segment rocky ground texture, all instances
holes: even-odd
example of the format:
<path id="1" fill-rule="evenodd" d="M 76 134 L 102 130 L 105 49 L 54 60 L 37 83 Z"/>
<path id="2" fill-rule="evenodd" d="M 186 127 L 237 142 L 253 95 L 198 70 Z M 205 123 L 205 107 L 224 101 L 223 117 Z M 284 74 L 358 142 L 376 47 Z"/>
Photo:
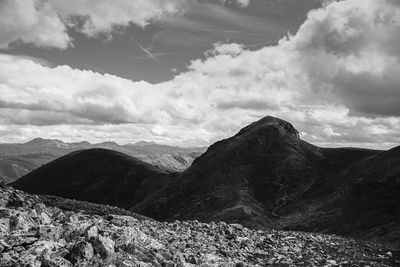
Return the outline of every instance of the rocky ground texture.
<path id="1" fill-rule="evenodd" d="M 7 186 L 1 185 L 0 193 L 0 266 L 35 266 L 56 267 L 79 266 L 400 266 L 400 254 L 373 243 L 361 242 L 332 235 L 296 232 L 251 230 L 238 224 L 214 223 L 202 223 L 195 221 L 179 221 L 164 223 L 127 213 L 105 206 L 96 214 L 89 214 L 90 204 L 76 201 L 77 205 L 59 205 L 64 199 L 57 199 L 57 205 L 44 204 L 43 197 L 27 194 Z M 78 212 L 76 207 L 87 207 Z M 107 210 L 118 214 L 106 214 Z M 68 200 L 70 204 L 74 201 Z"/>

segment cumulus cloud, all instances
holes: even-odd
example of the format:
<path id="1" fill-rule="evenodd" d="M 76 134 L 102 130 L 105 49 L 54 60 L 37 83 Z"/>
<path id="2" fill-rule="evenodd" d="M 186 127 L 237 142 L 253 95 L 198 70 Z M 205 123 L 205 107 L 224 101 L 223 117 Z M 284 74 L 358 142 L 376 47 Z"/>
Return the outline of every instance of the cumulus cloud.
<path id="1" fill-rule="evenodd" d="M 0 55 L 0 87 L 1 95 L 0 108 L 7 110 L 17 110 L 16 116 L 5 116 L 11 123 L 22 124 L 31 123 L 44 124 L 49 121 L 53 124 L 62 123 L 133 123 L 142 121 L 143 116 L 148 121 L 152 121 L 159 116 L 164 117 L 156 111 L 147 114 L 154 104 L 160 108 L 161 94 L 157 96 L 155 89 L 151 84 L 144 82 L 134 82 L 108 74 L 104 75 L 86 70 L 79 70 L 64 66 L 52 68 L 35 62 L 29 59 L 6 55 Z M 53 113 L 40 115 L 44 111 Z M 52 116 L 55 119 L 49 120 L 48 116 Z M 36 113 L 35 119 L 30 118 Z"/>
<path id="2" fill-rule="evenodd" d="M 68 1 L 62 0 L 2 0 L 0 3 L 0 48 L 6 48 L 14 42 L 18 41 L 31 44 L 40 47 L 65 49 L 73 45 L 73 41 L 68 32 L 69 28 L 83 33 L 89 37 L 96 37 L 100 35 L 110 36 L 113 30 L 132 25 L 144 27 L 152 22 L 161 20 L 168 16 L 181 14 L 194 2 L 199 0 L 115 0 L 111 1 L 105 0 L 72 0 Z M 215 2 L 226 4 L 234 4 L 241 7 L 247 7 L 249 0 L 212 0 Z"/>
<path id="3" fill-rule="evenodd" d="M 72 28 L 85 34 L 90 37 L 92 37 L 102 34 L 109 35 L 115 28 L 133 25 L 144 27 L 153 21 L 162 19 L 169 15 L 174 15 L 180 13 L 186 4 L 184 0 L 149 0 L 145 1 L 135 0 L 117 0 L 113 1 L 99 0 L 73 0 L 69 1 L 57 0 L 2 0 L 0 3 L 0 48 L 7 48 L 13 41 L 20 41 L 42 47 L 52 47 L 64 49 L 72 45 L 73 41 L 68 34 L 68 29 Z"/>
<path id="4" fill-rule="evenodd" d="M 398 44 L 400 40 L 400 2 L 391 0 L 377 1 L 372 0 L 362 1 L 349 0 L 347 1 L 333 2 L 321 9 L 315 10 L 310 12 L 306 21 L 300 28 L 296 35 L 285 41 L 282 41 L 281 46 L 296 52 L 296 59 L 307 74 L 312 84 L 313 92 L 324 93 L 329 92 L 335 95 L 354 112 L 359 112 L 369 115 L 387 115 L 400 116 L 400 110 L 400 87 L 400 50 Z"/>
<path id="5" fill-rule="evenodd" d="M 36 63 L 30 59 L 1 55 L 0 60 L 0 121 L 9 128 L 19 123 L 22 129 L 31 123 L 31 129 L 42 129 L 52 136 L 74 134 L 74 129 L 86 136 L 93 136 L 96 131 L 113 140 L 128 140 L 133 132 L 160 141 L 174 143 L 205 144 L 233 134 L 246 124 L 269 114 L 291 121 L 306 140 L 322 145 L 362 145 L 388 147 L 400 142 L 400 61 L 400 50 L 397 45 L 400 37 L 400 6 L 395 0 L 347 0 L 343 1 L 331 1 L 319 9 L 310 12 L 306 20 L 295 35 L 286 36 L 275 46 L 268 46 L 252 51 L 239 44 L 216 44 L 213 50 L 206 53 L 205 58 L 192 61 L 187 72 L 179 74 L 172 80 L 154 85 L 146 82 L 134 82 L 114 76 L 62 66 L 54 68 Z"/>
<path id="6" fill-rule="evenodd" d="M 31 43 L 41 47 L 57 47 L 63 49 L 67 48 L 71 43 L 72 41 L 66 32 L 66 27 L 58 15 L 54 12 L 52 7 L 49 3 L 44 1 L 40 2 L 33 0 L 2 0 L 0 3 L 0 48 L 7 48 L 10 43 L 19 40 L 21 40 L 27 43 Z"/>

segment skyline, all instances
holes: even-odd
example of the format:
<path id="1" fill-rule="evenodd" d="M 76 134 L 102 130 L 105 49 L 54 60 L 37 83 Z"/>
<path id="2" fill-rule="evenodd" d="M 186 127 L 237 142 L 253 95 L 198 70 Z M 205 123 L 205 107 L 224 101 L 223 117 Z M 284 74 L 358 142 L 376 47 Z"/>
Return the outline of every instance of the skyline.
<path id="1" fill-rule="evenodd" d="M 142 140 L 172 145 L 189 146 L 205 146 L 236 133 L 244 126 L 265 116 L 270 115 L 289 121 L 300 133 L 302 139 L 319 146 L 358 146 L 374 148 L 389 148 L 400 144 L 400 50 L 398 46 L 400 35 L 400 4 L 393 0 L 294 1 L 260 0 L 189 0 L 112 1 L 73 0 L 66 3 L 60 0 L 0 1 L 0 142 L 25 142 L 37 137 L 62 140 L 66 142 L 87 141 L 91 142 L 114 141 L 120 144 L 133 143 Z"/>

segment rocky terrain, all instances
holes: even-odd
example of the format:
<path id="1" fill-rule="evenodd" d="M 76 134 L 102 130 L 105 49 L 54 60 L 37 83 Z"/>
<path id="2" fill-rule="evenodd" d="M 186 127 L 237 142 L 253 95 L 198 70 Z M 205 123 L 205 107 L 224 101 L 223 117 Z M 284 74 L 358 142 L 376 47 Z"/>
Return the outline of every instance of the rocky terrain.
<path id="1" fill-rule="evenodd" d="M 37 138 L 26 143 L 6 144 L 0 144 L 0 181 L 10 183 L 42 165 L 74 151 L 87 149 L 100 148 L 115 150 L 137 158 L 143 161 L 167 171 L 172 172 L 180 172 L 189 167 L 195 158 L 202 154 L 206 149 L 202 147 L 197 147 L 185 148 L 174 146 L 161 145 L 154 142 L 148 142 L 142 141 L 132 144 L 120 145 L 114 142 L 106 142 L 94 144 L 87 142 L 67 143 L 54 139 L 47 139 Z"/>
<path id="2" fill-rule="evenodd" d="M 375 243 L 362 242 L 331 235 L 271 230 L 265 231 L 249 229 L 237 224 L 227 224 L 223 222 L 206 224 L 195 221 L 186 221 L 160 222 L 116 208 L 53 197 L 30 195 L 1 184 L 0 192 L 0 266 L 55 266 L 59 267 L 76 266 L 398 266 L 400 262 L 399 254 Z"/>

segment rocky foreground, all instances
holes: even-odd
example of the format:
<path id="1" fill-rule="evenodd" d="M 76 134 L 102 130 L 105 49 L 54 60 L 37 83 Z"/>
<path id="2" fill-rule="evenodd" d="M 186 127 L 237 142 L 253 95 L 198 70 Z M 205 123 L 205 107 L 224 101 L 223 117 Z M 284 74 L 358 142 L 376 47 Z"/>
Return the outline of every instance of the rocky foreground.
<path id="1" fill-rule="evenodd" d="M 340 266 L 400 266 L 400 259 L 398 254 L 377 244 L 362 242 L 331 235 L 278 231 L 259 231 L 248 229 L 237 224 L 215 223 L 206 224 L 195 221 L 177 221 L 170 223 L 159 222 L 139 216 L 115 215 L 102 213 L 90 214 L 85 211 L 79 212 L 68 210 L 68 205 L 58 205 L 62 208 L 43 204 L 43 197 L 30 195 L 6 186 L 0 186 L 0 266 L 132 266 Z M 114 211 L 107 207 L 102 210 Z M 85 206 L 81 203 L 73 207 Z M 59 198 L 56 203 L 62 203 Z"/>

